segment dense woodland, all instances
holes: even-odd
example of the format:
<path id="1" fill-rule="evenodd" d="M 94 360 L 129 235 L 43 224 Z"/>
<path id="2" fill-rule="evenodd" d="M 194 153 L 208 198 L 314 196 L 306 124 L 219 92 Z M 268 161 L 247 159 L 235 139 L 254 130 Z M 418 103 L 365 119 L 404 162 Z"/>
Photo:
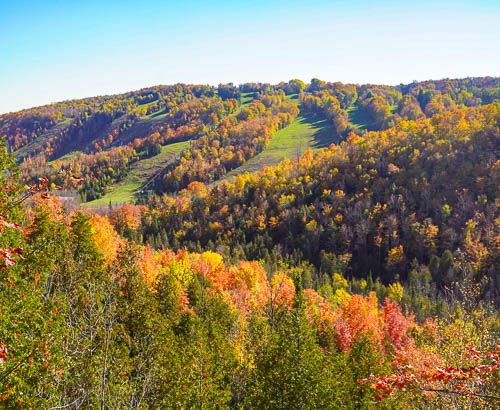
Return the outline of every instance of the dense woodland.
<path id="1" fill-rule="evenodd" d="M 332 83 L 314 79 L 308 84 L 296 79 L 275 85 L 255 83 L 217 86 L 187 85 L 158 86 L 124 94 L 69 101 L 0 115 L 0 134 L 5 138 L 0 154 L 0 402 L 3 408 L 199 408 L 325 409 L 356 408 L 499 408 L 500 396 L 500 78 L 485 77 L 421 82 L 391 86 Z M 275 135 L 305 115 L 328 123 L 330 146 L 290 157 L 258 172 L 226 177 L 266 150 Z M 180 141 L 189 144 L 146 183 L 132 203 L 94 209 L 58 198 L 58 191 L 75 190 L 83 203 L 103 196 L 142 161 L 158 157 L 163 148 Z"/>

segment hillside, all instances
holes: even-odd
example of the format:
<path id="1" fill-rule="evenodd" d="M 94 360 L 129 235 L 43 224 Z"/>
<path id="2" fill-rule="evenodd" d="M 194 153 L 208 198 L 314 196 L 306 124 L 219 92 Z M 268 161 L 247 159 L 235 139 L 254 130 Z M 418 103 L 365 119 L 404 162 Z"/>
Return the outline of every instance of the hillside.
<path id="1" fill-rule="evenodd" d="M 336 136 L 332 126 L 324 119 L 318 118 L 310 114 L 300 114 L 293 123 L 276 133 L 271 139 L 268 146 L 260 153 L 246 162 L 241 166 L 230 171 L 222 180 L 226 180 L 236 175 L 242 174 L 247 172 L 252 173 L 260 170 L 265 166 L 272 166 L 276 165 L 281 161 L 286 158 L 300 157 L 307 149 L 317 150 L 329 146 L 330 144 L 340 142 Z"/>
<path id="2" fill-rule="evenodd" d="M 0 69 L 0 410 L 500 410 L 500 0 L 438 1 L 116 1 L 0 1 L 1 62 Z"/>
<path id="3" fill-rule="evenodd" d="M 134 172 L 124 181 L 131 170 L 149 168 L 150 164 L 168 166 L 149 188 L 159 192 L 175 192 L 196 181 L 213 184 L 245 172 L 253 172 L 304 152 L 308 148 L 317 149 L 342 140 L 352 131 L 360 135 L 367 131 L 388 129 L 403 120 L 415 120 L 453 109 L 490 103 L 498 98 L 499 78 L 484 77 L 459 80 L 430 81 L 392 87 L 387 86 L 328 83 L 315 79 L 308 85 L 296 80 L 276 85 L 264 84 L 244 84 L 237 87 L 231 85 L 215 87 L 188 85 L 158 86 L 118 95 L 97 97 L 63 102 L 0 116 L 0 130 L 21 166 L 25 182 L 34 181 L 41 175 L 48 175 L 53 182 L 69 190 L 78 188 L 82 199 L 90 202 L 117 191 L 116 199 L 111 195 L 112 201 L 135 201 L 132 193 L 145 178 L 136 180 Z M 192 141 L 189 151 L 172 161 L 150 160 L 166 146 L 183 141 Z M 85 177 L 85 182 L 76 186 L 71 176 Z M 298 116 L 293 110 L 294 106 L 299 108 Z M 289 117 L 283 124 L 284 114 Z"/>
<path id="4" fill-rule="evenodd" d="M 308 148 L 316 150 L 341 141 L 350 133 L 361 135 L 368 131 L 385 130 L 404 120 L 413 121 L 457 108 L 487 104 L 498 99 L 500 86 L 498 78 L 485 77 L 456 80 L 430 81 L 392 87 L 387 86 L 329 83 L 315 79 L 307 85 L 298 80 L 276 85 L 264 84 L 221 85 L 217 87 L 181 84 L 153 87 L 118 95 L 97 97 L 63 102 L 0 116 L 0 133 L 6 136 L 7 144 L 20 164 L 24 182 L 34 181 L 42 175 L 50 177 L 51 181 L 69 190 L 78 190 L 81 198 L 92 206 L 103 203 L 135 201 L 134 191 L 150 176 L 163 169 L 148 190 L 174 193 L 185 188 L 192 182 L 215 184 L 246 172 L 253 172 L 304 152 Z M 173 144 L 190 141 L 189 149 L 171 160 L 152 159 L 164 148 Z M 75 185 L 73 176 L 85 178 L 84 182 Z"/>
<path id="5" fill-rule="evenodd" d="M 160 153 L 150 158 L 139 161 L 132 165 L 126 176 L 121 180 L 115 184 L 110 186 L 108 192 L 100 198 L 92 201 L 86 202 L 85 205 L 89 207 L 94 207 L 111 204 L 121 204 L 130 202 L 135 200 L 140 192 L 141 188 L 172 162 L 181 151 L 189 146 L 189 141 L 183 141 L 185 142 L 173 143 L 162 147 Z"/>
<path id="6" fill-rule="evenodd" d="M 251 260 L 269 257 L 278 254 L 297 263 L 305 260 L 320 269 L 328 258 L 344 258 L 348 262 L 343 268 L 355 277 L 366 277 L 370 271 L 388 283 L 396 273 L 399 279 L 408 280 L 412 270 L 419 266 L 431 270 L 430 263 L 443 255 L 466 252 L 474 270 L 488 276 L 489 296 L 500 302 L 500 294 L 493 267 L 498 261 L 497 249 L 494 244 L 498 237 L 485 232 L 498 232 L 498 191 L 500 176 L 497 169 L 500 160 L 499 104 L 452 111 L 417 121 L 402 122 L 398 127 L 357 136 L 353 133 L 347 141 L 316 152 L 309 151 L 298 159 L 286 161 L 257 173 L 241 175 L 230 182 L 207 187 L 197 185 L 190 191 L 175 198 L 165 197 L 148 202 L 153 218 L 147 218 L 141 231 L 145 240 L 155 246 L 221 249 L 237 249 L 241 256 Z M 459 273 L 443 270 L 433 272 L 433 280 L 445 288 L 458 278 Z"/>

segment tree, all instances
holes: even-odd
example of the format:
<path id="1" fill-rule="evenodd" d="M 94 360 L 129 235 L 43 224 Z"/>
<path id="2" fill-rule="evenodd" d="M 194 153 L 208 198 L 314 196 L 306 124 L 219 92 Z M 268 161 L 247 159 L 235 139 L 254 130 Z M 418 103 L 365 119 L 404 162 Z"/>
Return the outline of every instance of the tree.
<path id="1" fill-rule="evenodd" d="M 324 356 L 315 341 L 315 332 L 309 326 L 305 310 L 303 296 L 300 291 L 295 297 L 293 310 L 282 311 L 283 316 L 268 337 L 263 338 L 257 334 L 250 338 L 261 338 L 256 347 L 254 363 L 255 368 L 250 375 L 247 388 L 247 396 L 243 403 L 243 407 L 268 409 L 277 408 L 300 409 L 307 408 L 312 409 L 326 408 L 333 399 L 331 395 L 332 380 L 329 376 Z"/>
<path id="2" fill-rule="evenodd" d="M 313 78 L 311 81 L 310 87 L 311 91 L 318 91 L 322 89 L 325 85 L 325 82 L 316 78 Z"/>

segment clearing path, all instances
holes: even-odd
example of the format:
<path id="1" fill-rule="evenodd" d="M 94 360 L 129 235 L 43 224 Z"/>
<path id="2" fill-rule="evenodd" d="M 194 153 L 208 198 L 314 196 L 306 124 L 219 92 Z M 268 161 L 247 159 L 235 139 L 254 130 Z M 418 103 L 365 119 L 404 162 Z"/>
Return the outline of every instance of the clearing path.
<path id="1" fill-rule="evenodd" d="M 268 147 L 260 153 L 246 162 L 242 165 L 226 174 L 222 180 L 230 179 L 236 175 L 248 172 L 251 173 L 259 171 L 265 166 L 272 166 L 276 165 L 284 159 L 300 156 L 308 149 L 317 150 L 328 146 L 339 141 L 332 126 L 325 119 L 321 119 L 312 115 L 300 113 L 292 124 L 278 131 L 271 139 Z"/>
<path id="2" fill-rule="evenodd" d="M 99 199 L 85 203 L 89 207 L 96 207 L 113 203 L 126 203 L 132 201 L 137 191 L 147 180 L 166 167 L 169 163 L 175 159 L 176 155 L 189 146 L 189 141 L 175 143 L 162 147 L 161 153 L 155 156 L 137 162 L 133 164 L 127 176 L 121 181 L 111 187 L 111 191 Z"/>
<path id="3" fill-rule="evenodd" d="M 53 137 L 58 135 L 71 125 L 73 119 L 67 118 L 56 124 L 56 125 L 49 129 L 41 135 L 20 148 L 13 153 L 14 157 L 18 160 L 25 158 L 29 156 L 33 157 L 43 151 L 45 144 Z"/>
<path id="4" fill-rule="evenodd" d="M 109 204 L 124 203 L 132 202 L 137 192 L 143 185 L 173 162 L 178 154 L 189 146 L 190 141 L 175 143 L 162 147 L 162 152 L 156 156 L 136 162 L 131 168 L 127 176 L 121 181 L 111 186 L 109 192 L 101 198 L 83 204 L 89 207 L 98 207 Z M 120 137 L 122 142 L 131 140 L 130 136 L 143 134 L 145 131 L 161 121 L 167 114 L 163 112 L 156 112 L 141 118 L 129 129 L 122 133 Z M 250 105 L 254 98 L 255 93 L 242 93 L 240 109 L 230 115 L 236 115 L 242 108 Z"/>
<path id="5" fill-rule="evenodd" d="M 241 93 L 241 97 L 240 104 L 239 108 L 236 111 L 229 115 L 229 117 L 235 116 L 239 114 L 243 108 L 245 108 L 249 106 L 254 99 L 256 94 L 257 93 L 252 92 L 248 92 L 246 93 Z"/>

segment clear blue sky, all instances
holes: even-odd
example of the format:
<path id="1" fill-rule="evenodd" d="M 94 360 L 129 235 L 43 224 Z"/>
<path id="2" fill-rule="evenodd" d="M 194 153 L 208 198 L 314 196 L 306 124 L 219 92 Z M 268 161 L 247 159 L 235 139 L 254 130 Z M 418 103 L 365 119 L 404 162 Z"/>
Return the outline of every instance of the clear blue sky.
<path id="1" fill-rule="evenodd" d="M 500 76 L 500 0 L 453 1 L 331 0 L 246 1 L 90 0 L 0 0 L 0 113 L 67 99 L 129 91 L 152 85 L 182 82 L 211 84 L 254 81 L 275 83 L 295 78 L 307 81 L 314 77 L 330 81 L 396 84 L 418 80 L 491 75 Z"/>

